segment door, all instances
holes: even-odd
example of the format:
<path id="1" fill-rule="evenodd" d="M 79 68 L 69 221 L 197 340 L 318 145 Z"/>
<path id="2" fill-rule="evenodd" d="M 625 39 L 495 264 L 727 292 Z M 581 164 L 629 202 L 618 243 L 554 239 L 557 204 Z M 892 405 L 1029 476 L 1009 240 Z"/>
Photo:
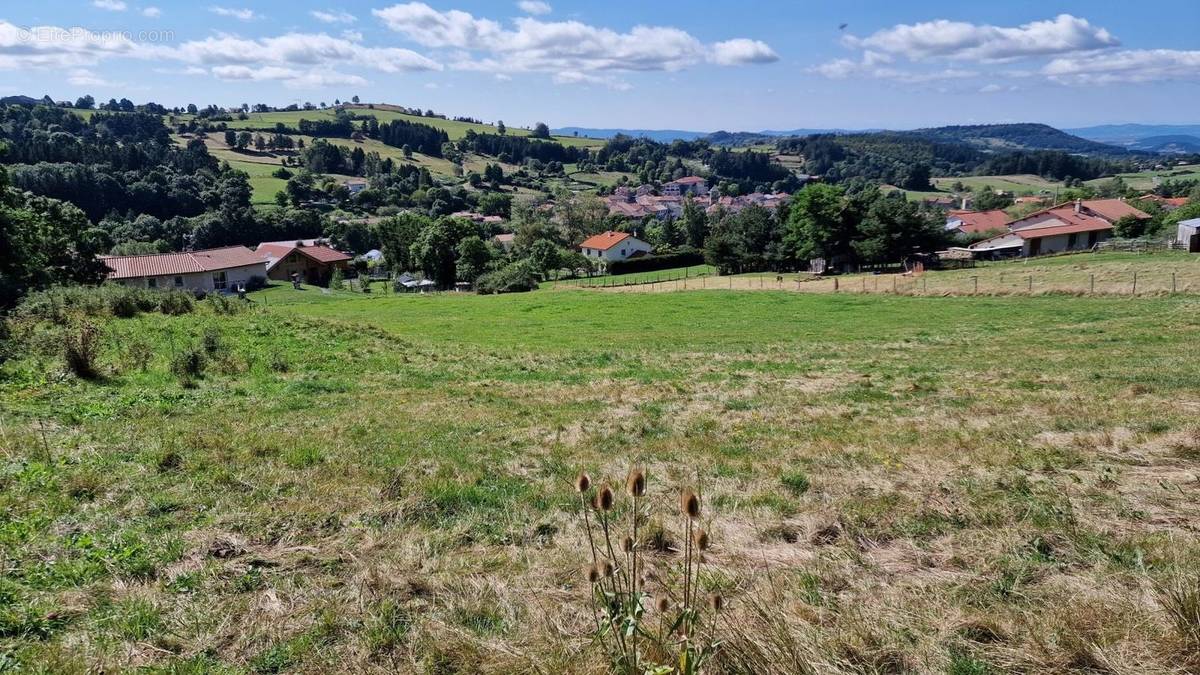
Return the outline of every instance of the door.
<path id="1" fill-rule="evenodd" d="M 1189 245 L 1188 250 L 1192 253 L 1200 253 L 1200 232 L 1195 232 L 1190 236 L 1189 241 Z"/>
<path id="2" fill-rule="evenodd" d="M 1035 256 L 1040 255 L 1041 250 L 1041 246 L 1042 240 L 1039 238 L 1035 238 L 1030 240 L 1029 245 L 1029 256 Z"/>

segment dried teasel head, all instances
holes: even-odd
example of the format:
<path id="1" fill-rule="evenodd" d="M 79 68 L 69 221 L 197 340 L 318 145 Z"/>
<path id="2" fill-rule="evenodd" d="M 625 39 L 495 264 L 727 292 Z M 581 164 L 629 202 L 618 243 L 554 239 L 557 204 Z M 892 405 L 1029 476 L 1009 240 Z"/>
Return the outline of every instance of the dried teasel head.
<path id="1" fill-rule="evenodd" d="M 724 606 L 724 599 L 720 594 L 714 593 L 709 596 L 708 601 L 709 607 L 716 612 L 720 612 Z"/>
<path id="2" fill-rule="evenodd" d="M 591 485 L 591 480 L 587 473 L 581 471 L 577 476 L 574 483 L 576 491 L 581 494 L 587 492 Z"/>
<path id="3" fill-rule="evenodd" d="M 696 519 L 700 517 L 700 500 L 692 488 L 685 488 L 681 495 L 680 504 L 681 512 L 690 519 Z"/>
<path id="4" fill-rule="evenodd" d="M 594 584 L 598 583 L 601 577 L 601 572 L 596 564 L 594 564 L 586 567 L 584 571 L 587 580 L 590 584 Z"/>
<path id="5" fill-rule="evenodd" d="M 626 492 L 632 497 L 640 497 L 645 494 L 646 486 L 646 473 L 644 469 L 638 468 L 630 469 L 626 482 Z"/>
<path id="6" fill-rule="evenodd" d="M 634 548 L 634 541 L 632 537 L 627 536 L 622 539 L 621 545 L 621 550 L 625 553 L 631 553 Z"/>
<path id="7" fill-rule="evenodd" d="M 601 485 L 593 500 L 593 505 L 597 510 L 606 512 L 611 511 L 614 505 L 615 497 L 613 490 L 607 483 Z"/>
<path id="8" fill-rule="evenodd" d="M 605 560 L 597 563 L 596 566 L 601 575 L 606 578 L 610 578 L 614 575 L 615 570 L 611 562 Z"/>
<path id="9" fill-rule="evenodd" d="M 693 535 L 693 540 L 695 547 L 699 550 L 704 551 L 708 550 L 710 543 L 707 532 L 703 529 L 697 529 Z"/>
<path id="10" fill-rule="evenodd" d="M 656 600 L 655 604 L 655 608 L 657 612 L 662 613 L 666 613 L 670 608 L 670 599 L 666 596 L 659 596 Z"/>

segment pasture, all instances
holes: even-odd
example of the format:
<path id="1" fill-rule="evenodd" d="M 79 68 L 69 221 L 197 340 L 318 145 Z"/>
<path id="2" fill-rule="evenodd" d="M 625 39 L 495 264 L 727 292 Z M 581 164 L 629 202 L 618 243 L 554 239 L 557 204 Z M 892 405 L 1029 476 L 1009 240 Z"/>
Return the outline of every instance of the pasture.
<path id="1" fill-rule="evenodd" d="M 648 467 L 656 543 L 646 554 L 657 567 L 675 560 L 681 535 L 670 507 L 681 485 L 699 485 L 712 541 L 700 584 L 729 598 L 717 630 L 725 642 L 709 673 L 1068 671 L 1181 672 L 1194 667 L 1196 621 L 1186 612 L 1200 600 L 1199 362 L 1189 357 L 1200 321 L 1196 298 L 926 297 L 709 291 L 643 295 L 564 291 L 509 296 L 356 294 L 277 286 L 252 295 L 252 308 L 231 314 L 206 305 L 182 316 L 101 317 L 100 380 L 64 376 L 60 350 L 73 321 L 30 322 L 17 332 L 27 347 L 0 368 L 0 597 L 0 663 L 46 673 L 148 669 L 161 672 L 605 672 L 606 664 L 591 635 L 586 582 L 578 571 L 587 558 L 571 477 L 584 468 L 597 480 L 619 481 L 632 463 Z M 200 376 L 184 380 L 171 370 L 189 349 L 203 354 Z"/>

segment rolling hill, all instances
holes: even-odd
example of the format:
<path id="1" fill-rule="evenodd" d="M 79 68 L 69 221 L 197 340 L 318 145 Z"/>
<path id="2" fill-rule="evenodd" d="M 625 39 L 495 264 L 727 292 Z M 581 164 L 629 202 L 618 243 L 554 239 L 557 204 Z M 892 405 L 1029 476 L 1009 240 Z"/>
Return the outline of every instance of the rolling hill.
<path id="1" fill-rule="evenodd" d="M 1200 124 L 1186 125 L 1113 124 L 1063 130 L 1067 133 L 1087 139 L 1119 146 L 1131 146 L 1141 141 L 1155 137 L 1180 135 L 1200 137 Z"/>

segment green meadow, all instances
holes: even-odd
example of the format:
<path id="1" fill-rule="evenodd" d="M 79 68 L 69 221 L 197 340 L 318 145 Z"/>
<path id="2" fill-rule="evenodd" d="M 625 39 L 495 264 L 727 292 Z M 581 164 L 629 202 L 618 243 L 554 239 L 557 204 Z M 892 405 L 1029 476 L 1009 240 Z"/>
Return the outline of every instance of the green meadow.
<path id="1" fill-rule="evenodd" d="M 716 630 L 723 644 L 706 673 L 1194 672 L 1199 593 L 1200 362 L 1191 357 L 1200 320 L 1196 297 L 924 297 L 709 290 L 641 295 L 567 289 L 506 296 L 367 294 L 280 285 L 252 294 L 248 306 L 203 301 L 189 314 L 124 317 L 44 309 L 13 322 L 11 358 L 0 367 L 0 669 L 37 672 L 606 672 L 579 568 L 589 560 L 572 479 L 580 468 L 617 483 L 635 462 L 648 468 L 653 539 L 645 554 L 656 569 L 677 561 L 681 532 L 672 508 L 681 485 L 699 486 L 712 547 L 706 554 L 700 586 L 728 598 Z M 67 375 L 62 353 L 88 323 L 99 329 L 95 380 Z"/>

